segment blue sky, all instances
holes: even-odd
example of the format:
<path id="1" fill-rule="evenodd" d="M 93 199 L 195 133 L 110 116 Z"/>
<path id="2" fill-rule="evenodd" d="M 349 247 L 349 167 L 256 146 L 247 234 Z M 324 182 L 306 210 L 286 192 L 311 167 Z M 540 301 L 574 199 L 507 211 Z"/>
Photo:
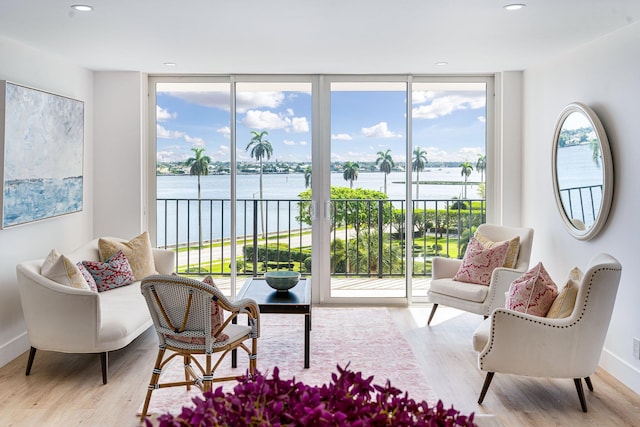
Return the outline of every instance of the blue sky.
<path id="1" fill-rule="evenodd" d="M 474 164 L 479 154 L 485 153 L 486 115 L 485 91 L 478 90 L 478 83 L 460 90 L 460 85 L 448 89 L 445 85 L 414 84 L 412 111 L 413 123 L 413 145 L 427 150 L 429 161 L 470 161 Z M 406 149 L 406 96 L 404 90 L 373 90 L 369 84 L 367 90 L 334 90 L 331 95 L 331 161 L 375 161 L 378 152 L 390 149 L 395 162 L 404 162 Z M 229 84 L 220 84 L 204 87 L 200 84 L 186 84 L 188 89 L 175 90 L 177 86 L 159 87 L 157 95 L 157 149 L 159 161 L 183 161 L 190 156 L 192 147 L 206 147 L 206 152 L 213 160 L 229 161 L 230 155 Z M 245 149 L 251 138 L 250 130 L 268 130 L 267 139 L 272 143 L 274 150 L 271 160 L 311 162 L 311 84 L 299 83 L 279 91 L 273 84 L 271 90 L 262 90 L 247 84 L 239 84 L 236 104 L 237 134 L 237 159 L 250 161 L 249 153 Z"/>

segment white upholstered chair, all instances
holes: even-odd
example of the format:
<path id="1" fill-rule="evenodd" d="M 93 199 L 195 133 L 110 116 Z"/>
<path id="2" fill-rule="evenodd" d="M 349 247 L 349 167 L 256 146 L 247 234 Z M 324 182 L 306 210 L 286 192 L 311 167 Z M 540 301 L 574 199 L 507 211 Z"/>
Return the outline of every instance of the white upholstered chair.
<path id="1" fill-rule="evenodd" d="M 594 391 L 590 378 L 598 365 L 613 309 L 621 273 L 621 265 L 615 258 L 607 254 L 600 254 L 592 259 L 580 282 L 574 308 L 569 317 L 561 318 L 545 318 L 513 311 L 503 308 L 495 310 L 492 315 L 478 326 L 473 337 L 473 348 L 479 352 L 478 363 L 480 370 L 487 373 L 478 403 L 482 403 L 495 372 L 534 377 L 563 378 L 573 378 L 583 412 L 587 410 L 581 379 L 584 378 L 589 390 Z"/>
<path id="2" fill-rule="evenodd" d="M 255 373 L 257 358 L 257 340 L 259 336 L 259 308 L 255 300 L 245 299 L 234 302 L 230 301 L 214 286 L 197 280 L 175 275 L 156 275 L 142 279 L 141 290 L 144 296 L 159 339 L 159 349 L 141 415 L 141 420 L 146 417 L 153 390 L 166 387 L 183 386 L 188 390 L 192 384 L 204 391 L 211 391 L 213 382 L 233 380 L 238 376 L 214 377 L 215 372 L 227 354 L 239 348 L 244 350 L 249 356 L 248 370 L 251 375 Z M 161 382 L 161 370 L 175 357 L 184 358 L 185 381 Z M 205 356 L 204 366 L 193 356 L 197 354 Z M 214 308 L 227 315 L 217 318 Z M 238 316 L 246 317 L 246 320 L 236 323 Z M 244 341 L 250 341 L 250 347 L 246 346 Z M 217 360 L 212 361 L 214 353 Z"/>
<path id="3" fill-rule="evenodd" d="M 428 323 L 432 320 L 439 304 L 444 305 L 488 317 L 494 309 L 505 305 L 505 293 L 508 289 L 511 282 L 526 272 L 529 266 L 534 229 L 503 226 L 488 224 L 481 224 L 476 231 L 494 242 L 510 240 L 518 236 L 520 237 L 520 245 L 515 268 L 496 268 L 493 272 L 489 286 L 456 281 L 453 278 L 462 264 L 462 260 L 450 258 L 434 257 L 432 265 L 432 278 L 428 294 L 428 298 L 433 304 Z"/>

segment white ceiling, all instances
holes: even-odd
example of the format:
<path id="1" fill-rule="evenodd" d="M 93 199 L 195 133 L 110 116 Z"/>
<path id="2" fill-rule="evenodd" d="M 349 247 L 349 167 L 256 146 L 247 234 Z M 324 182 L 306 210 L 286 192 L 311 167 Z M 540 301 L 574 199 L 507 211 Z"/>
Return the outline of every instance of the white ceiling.
<path id="1" fill-rule="evenodd" d="M 640 20 L 640 0 L 263 0 L 0 0 L 0 36 L 46 51 L 92 70 L 134 70 L 152 73 L 253 74 L 271 73 L 384 74 L 406 73 L 416 74 L 490 73 L 500 71 L 524 69 Z M 69 6 L 74 3 L 90 4 L 96 9 L 89 13 L 75 12 Z M 502 6 L 515 2 L 527 3 L 528 7 L 514 12 L 507 12 Z M 164 62 L 176 62 L 176 67 L 165 67 Z M 446 66 L 433 65 L 439 61 L 449 62 Z"/>

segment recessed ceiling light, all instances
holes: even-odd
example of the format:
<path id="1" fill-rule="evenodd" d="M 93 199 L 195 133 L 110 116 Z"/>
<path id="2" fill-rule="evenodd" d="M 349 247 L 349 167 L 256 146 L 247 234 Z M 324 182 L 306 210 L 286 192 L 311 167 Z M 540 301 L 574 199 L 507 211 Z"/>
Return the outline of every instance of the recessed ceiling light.
<path id="1" fill-rule="evenodd" d="M 84 12 L 88 12 L 93 11 L 93 7 L 89 5 L 79 4 L 75 4 L 69 7 L 77 11 Z"/>
<path id="2" fill-rule="evenodd" d="M 440 61 L 435 63 L 436 66 L 444 66 L 448 65 L 448 62 L 444 61 Z"/>
<path id="3" fill-rule="evenodd" d="M 174 62 L 164 62 L 163 65 L 170 67 L 176 66 L 176 63 Z"/>
<path id="4" fill-rule="evenodd" d="M 521 3 L 518 3 L 514 4 L 510 4 L 503 6 L 505 10 L 512 11 L 519 10 L 527 6 L 526 5 L 526 4 Z"/>

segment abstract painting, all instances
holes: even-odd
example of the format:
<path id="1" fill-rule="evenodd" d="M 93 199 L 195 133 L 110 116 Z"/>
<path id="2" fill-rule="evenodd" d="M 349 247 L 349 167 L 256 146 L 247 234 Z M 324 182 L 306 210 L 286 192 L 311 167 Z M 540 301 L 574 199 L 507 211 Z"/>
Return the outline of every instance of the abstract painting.
<path id="1" fill-rule="evenodd" d="M 2 176 L 2 227 L 4 228 L 66 214 L 81 211 L 83 206 L 84 102 L 4 81 L 0 81 L 0 92 L 2 104 L 0 108 L 0 141 L 2 145 L 0 152 L 3 167 Z"/>

